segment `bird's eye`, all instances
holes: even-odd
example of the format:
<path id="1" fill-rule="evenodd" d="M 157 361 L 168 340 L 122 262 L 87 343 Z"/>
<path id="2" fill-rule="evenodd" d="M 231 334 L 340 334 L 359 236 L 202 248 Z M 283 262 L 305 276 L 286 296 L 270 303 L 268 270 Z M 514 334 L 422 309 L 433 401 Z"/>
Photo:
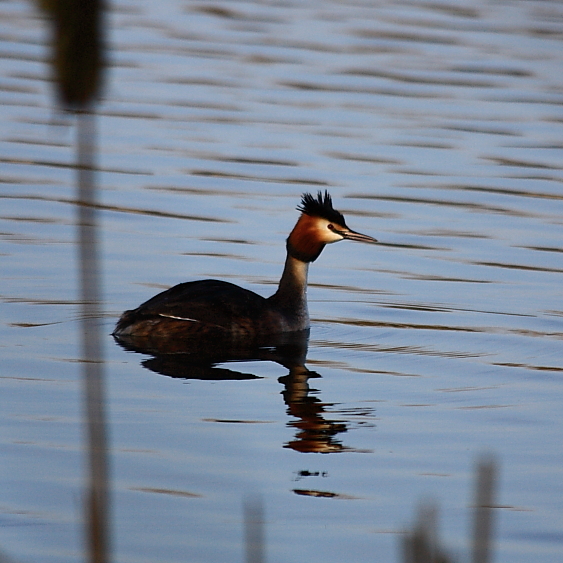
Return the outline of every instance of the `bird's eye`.
<path id="1" fill-rule="evenodd" d="M 333 231 L 335 230 L 334 225 L 330 224 L 328 224 L 327 227 L 329 230 Z"/>

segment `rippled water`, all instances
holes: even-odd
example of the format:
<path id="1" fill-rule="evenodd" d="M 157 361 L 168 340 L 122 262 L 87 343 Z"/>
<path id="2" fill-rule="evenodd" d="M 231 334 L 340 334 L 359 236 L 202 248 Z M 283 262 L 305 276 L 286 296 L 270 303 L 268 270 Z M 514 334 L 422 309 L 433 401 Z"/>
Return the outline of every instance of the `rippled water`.
<path id="1" fill-rule="evenodd" d="M 108 17 L 111 66 L 98 116 L 100 221 L 103 232 L 104 320 L 110 447 L 113 552 L 115 561 L 244 561 L 243 503 L 249 494 L 262 496 L 268 562 L 400 561 L 399 539 L 421 499 L 432 498 L 441 505 L 441 536 L 453 554 L 464 555 L 470 531 L 474 462 L 485 451 L 498 459 L 495 562 L 560 562 L 563 549 L 562 427 L 563 251 L 563 5 L 552 1 L 460 2 L 178 2 L 171 0 L 156 3 L 115 2 Z M 54 109 L 47 59 L 45 23 L 27 2 L 8 0 L 0 3 L 0 113 L 2 121 L 0 164 L 1 435 L 0 548 L 20 561 L 62 562 L 83 559 L 82 505 L 85 478 L 82 413 L 73 120 Z M 306 365 L 321 376 L 296 390 L 283 383 L 288 370 L 275 362 L 222 363 L 211 375 L 191 369 L 181 379 L 163 376 L 148 357 L 124 351 L 109 336 L 118 314 L 179 281 L 210 277 L 223 278 L 265 295 L 274 291 L 284 261 L 284 241 L 296 218 L 300 193 L 328 189 L 352 228 L 379 238 L 379 247 L 344 242 L 327 248 L 311 269 L 309 299 L 313 323 Z"/>

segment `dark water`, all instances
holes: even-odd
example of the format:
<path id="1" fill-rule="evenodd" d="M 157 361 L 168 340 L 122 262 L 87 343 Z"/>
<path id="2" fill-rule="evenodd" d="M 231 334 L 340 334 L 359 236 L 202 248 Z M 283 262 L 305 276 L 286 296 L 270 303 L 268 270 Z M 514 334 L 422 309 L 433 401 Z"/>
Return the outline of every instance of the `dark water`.
<path id="1" fill-rule="evenodd" d="M 105 345 L 110 449 L 113 554 L 116 562 L 244 561 L 244 503 L 248 495 L 260 494 L 264 508 L 266 553 L 268 562 L 399 561 L 399 539 L 421 499 L 432 498 L 442 506 L 440 532 L 451 552 L 463 559 L 469 536 L 475 459 L 488 451 L 499 461 L 495 530 L 495 562 L 561 562 L 563 550 L 563 381 L 563 6 L 557 2 L 171 2 L 117 2 L 111 6 L 108 86 L 98 115 Z M 85 474 L 75 191 L 75 130 L 72 119 L 54 110 L 47 60 L 46 25 L 29 3 L 11 1 L 0 3 L 0 171 L 1 433 L 0 548 L 19 561 L 64 562 L 84 559 L 82 514 Z M 252 361 L 218 365 L 217 380 L 165 377 L 140 364 L 149 357 L 124 351 L 109 336 L 118 314 L 179 281 L 210 277 L 223 278 L 265 295 L 274 291 L 284 259 L 284 241 L 296 218 L 300 193 L 328 189 L 352 228 L 379 238 L 379 247 L 344 242 L 327 248 L 311 269 L 309 296 L 312 327 L 306 366 L 321 375 L 295 390 L 277 380 L 289 371 L 277 363 Z"/>

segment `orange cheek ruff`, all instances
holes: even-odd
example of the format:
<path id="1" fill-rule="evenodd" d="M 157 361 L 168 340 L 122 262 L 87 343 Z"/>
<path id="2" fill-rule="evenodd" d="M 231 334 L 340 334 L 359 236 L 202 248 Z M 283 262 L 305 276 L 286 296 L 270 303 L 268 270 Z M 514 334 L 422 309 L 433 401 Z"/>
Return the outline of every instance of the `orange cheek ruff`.
<path id="1" fill-rule="evenodd" d="M 292 231 L 288 239 L 289 245 L 300 255 L 310 257 L 308 261 L 313 261 L 320 254 L 326 242 L 322 240 L 322 230 L 317 219 L 306 215 L 302 215 Z"/>

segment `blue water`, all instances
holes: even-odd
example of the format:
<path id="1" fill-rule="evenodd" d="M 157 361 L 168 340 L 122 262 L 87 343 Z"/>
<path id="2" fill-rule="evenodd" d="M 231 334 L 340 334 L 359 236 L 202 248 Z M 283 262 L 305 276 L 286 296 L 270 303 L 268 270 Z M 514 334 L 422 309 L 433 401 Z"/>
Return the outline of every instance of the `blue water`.
<path id="1" fill-rule="evenodd" d="M 459 560 L 468 560 L 476 462 L 487 452 L 497 459 L 494 562 L 560 562 L 563 549 L 562 429 L 563 249 L 563 7 L 555 2 L 247 2 L 187 3 L 168 0 L 152 4 L 113 2 L 108 17 L 109 61 L 106 90 L 97 110 L 103 327 L 109 444 L 112 557 L 116 562 L 204 562 L 245 561 L 243 506 L 249 495 L 258 494 L 264 506 L 265 551 L 269 563 L 400 561 L 400 541 L 422 501 L 429 498 L 440 507 L 440 539 Z M 8 0 L 0 4 L 0 304 L 0 424 L 0 549 L 19 562 L 72 562 L 84 559 L 83 505 L 86 477 L 77 232 L 75 122 L 55 108 L 49 68 L 46 24 L 30 3 Z M 322 376 L 307 381 L 316 415 L 300 416 L 282 396 L 287 369 L 274 362 L 248 361 L 217 366 L 239 373 L 239 379 L 211 380 L 168 378 L 142 366 L 147 356 L 124 351 L 109 336 L 120 313 L 180 281 L 212 277 L 228 280 L 266 296 L 274 291 L 283 266 L 285 238 L 295 222 L 301 193 L 328 189 L 351 228 L 379 238 L 378 247 L 344 242 L 327 248 L 310 269 L 309 302 L 312 324 L 306 367 Z M 325 436 L 308 443 L 302 428 L 326 424 Z"/>

